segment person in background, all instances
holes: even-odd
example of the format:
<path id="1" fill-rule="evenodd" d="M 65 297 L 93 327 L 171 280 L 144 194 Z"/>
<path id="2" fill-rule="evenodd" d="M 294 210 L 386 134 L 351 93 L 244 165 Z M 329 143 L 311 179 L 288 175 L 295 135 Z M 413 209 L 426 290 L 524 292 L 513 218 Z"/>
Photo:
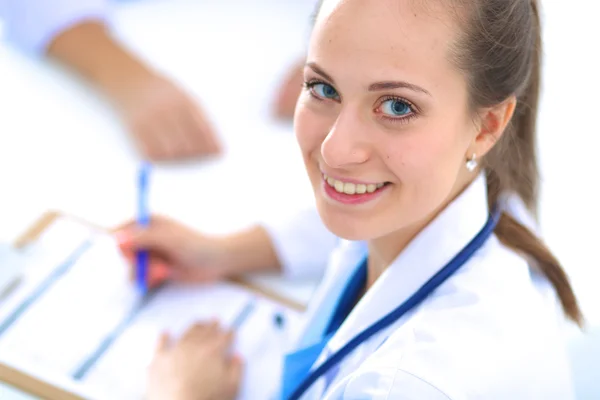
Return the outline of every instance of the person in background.
<path id="1" fill-rule="evenodd" d="M 108 0 L 0 0 L 0 19 L 4 20 L 4 35 L 8 41 L 24 52 L 38 56 L 47 56 L 69 67 L 91 83 L 107 97 L 121 116 L 140 152 L 151 161 L 163 161 L 217 154 L 221 149 L 218 137 L 207 116 L 200 107 L 183 89 L 132 53 L 110 34 L 108 14 L 112 1 Z M 285 96 L 278 96 L 275 106 L 277 116 L 291 117 L 290 105 L 296 102 L 288 98 L 290 90 L 285 89 Z M 284 102 L 286 107 L 280 107 L 279 102 Z"/>
<path id="2" fill-rule="evenodd" d="M 275 116 L 281 119 L 292 119 L 304 82 L 303 75 L 305 60 L 303 59 L 293 65 L 290 69 L 283 81 L 277 93 L 273 107 Z"/>

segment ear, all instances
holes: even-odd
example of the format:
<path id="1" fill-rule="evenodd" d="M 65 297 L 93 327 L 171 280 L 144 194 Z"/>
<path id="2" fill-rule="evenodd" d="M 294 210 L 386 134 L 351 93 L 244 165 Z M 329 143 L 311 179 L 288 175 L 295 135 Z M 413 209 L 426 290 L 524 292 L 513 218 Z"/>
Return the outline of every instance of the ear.
<path id="1" fill-rule="evenodd" d="M 509 123 L 514 113 L 516 106 L 516 97 L 512 96 L 503 102 L 491 107 L 483 109 L 480 113 L 480 119 L 479 130 L 469 150 L 469 154 L 476 154 L 478 158 L 485 156 L 491 149 L 494 145 L 501 137 Z"/>

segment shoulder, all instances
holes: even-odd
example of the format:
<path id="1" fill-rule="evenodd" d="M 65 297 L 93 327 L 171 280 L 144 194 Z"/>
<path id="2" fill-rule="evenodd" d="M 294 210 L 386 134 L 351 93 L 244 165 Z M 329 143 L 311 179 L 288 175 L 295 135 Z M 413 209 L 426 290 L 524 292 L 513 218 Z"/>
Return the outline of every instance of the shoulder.
<path id="1" fill-rule="evenodd" d="M 495 240 L 490 240 L 477 256 L 468 262 L 458 274 L 441 287 L 402 324 L 394 329 L 386 340 L 359 369 L 356 379 L 378 370 L 387 378 L 389 393 L 400 392 L 383 398 L 414 399 L 425 398 L 454 400 L 478 398 L 493 399 L 519 398 L 538 399 L 571 399 L 571 385 L 568 365 L 555 308 L 540 291 L 525 260 Z M 412 397 L 406 395 L 407 388 L 419 394 Z"/>

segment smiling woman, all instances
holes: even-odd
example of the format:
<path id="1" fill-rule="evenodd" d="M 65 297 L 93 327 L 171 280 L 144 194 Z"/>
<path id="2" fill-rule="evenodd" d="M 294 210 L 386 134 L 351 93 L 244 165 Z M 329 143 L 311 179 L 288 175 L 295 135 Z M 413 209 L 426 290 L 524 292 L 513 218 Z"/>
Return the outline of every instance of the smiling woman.
<path id="1" fill-rule="evenodd" d="M 474 192 L 485 189 L 478 202 L 491 212 L 502 207 L 505 199 L 536 214 L 538 176 L 535 149 L 535 135 L 541 47 L 538 3 L 530 0 L 492 1 L 343 1 L 326 0 L 318 13 L 305 66 L 305 89 L 298 102 L 295 118 L 296 133 L 314 190 L 318 211 L 328 229 L 342 238 L 367 242 L 366 297 L 373 296 L 395 276 L 394 286 L 401 287 L 411 274 L 421 275 L 433 251 L 442 253 L 451 240 L 444 238 L 467 230 L 468 220 L 478 220 L 476 227 L 483 223 L 474 204 L 459 211 Z M 498 319 L 472 314 L 469 319 L 481 317 L 481 326 L 468 334 L 475 343 L 485 339 L 486 323 L 519 330 L 519 314 L 511 304 L 530 302 L 529 294 L 509 292 L 525 282 L 502 275 L 496 267 L 505 252 L 529 259 L 534 276 L 539 273 L 552 284 L 567 316 L 579 324 L 583 320 L 568 279 L 555 258 L 539 239 L 507 212 L 503 212 L 485 249 L 487 259 L 477 268 L 506 283 L 506 305 L 499 301 Z M 343 369 L 346 378 L 335 380 L 328 394 L 351 392 L 365 378 L 358 367 Z M 545 390 L 512 387 L 499 397 L 490 381 L 490 386 L 477 388 L 491 398 L 536 398 Z M 387 339 L 388 351 L 414 355 L 419 365 L 419 338 L 413 336 L 415 348 L 389 344 L 394 335 L 407 339 L 399 322 L 397 332 Z M 448 340 L 434 333 L 430 339 L 441 347 L 426 345 L 432 361 L 449 356 L 441 344 Z M 344 342 L 361 331 L 345 323 L 332 341 Z M 487 355 L 488 360 L 473 358 L 474 365 L 495 364 L 488 348 L 477 347 L 476 352 Z M 413 251 L 417 245 L 422 253 L 415 265 L 400 267 Z M 568 373 L 562 370 L 557 389 L 568 391 Z M 412 329 L 444 332 L 447 328 L 437 321 L 435 329 L 417 324 Z M 532 365 L 549 367 L 543 359 L 523 358 Z M 455 213 L 457 225 L 442 225 L 449 213 Z M 423 365 L 418 375 L 421 379 L 437 368 Z M 468 377 L 457 394 L 470 396 Z M 377 306 L 390 310 L 395 300 L 383 294 L 387 301 Z M 525 336 L 511 346 L 530 348 Z M 433 292 L 431 301 L 443 308 L 443 301 Z M 554 364 L 554 374 L 566 366 L 565 361 Z M 424 322 L 431 317 L 422 307 L 419 313 Z M 464 334 L 460 324 L 447 331 Z M 493 296 L 490 292 L 479 300 L 486 304 Z M 395 373 L 410 365 L 400 361 Z M 515 258 L 502 268 L 522 263 Z M 479 293 L 486 284 L 482 284 L 470 294 Z M 360 310 L 350 314 L 358 322 Z M 400 388 L 397 398 L 408 398 Z M 425 239 L 433 234 L 441 242 Z M 407 276 L 396 272 L 405 267 Z M 340 350 L 340 342 L 330 346 Z M 562 392 L 558 399 L 570 396 Z M 413 398 L 431 398 L 423 394 Z M 470 271 L 471 261 L 464 268 Z"/>
<path id="2" fill-rule="evenodd" d="M 294 351 L 285 358 L 280 394 L 283 399 L 489 399 L 568 400 L 573 398 L 568 361 L 561 334 L 562 310 L 574 322 L 581 323 L 581 313 L 565 272 L 545 245 L 524 225 L 535 215 L 538 179 L 535 142 L 541 47 L 538 5 L 534 0 L 325 0 L 317 15 L 304 70 L 304 87 L 295 112 L 295 130 L 322 222 L 342 241 L 331 257 L 323 280 L 307 312 L 305 325 Z M 157 258 L 176 260 L 188 270 L 192 262 L 218 266 L 222 277 L 273 265 L 289 272 L 300 267 L 297 239 L 317 245 L 309 235 L 292 237 L 257 228 L 216 242 L 194 236 L 171 222 L 143 233 L 162 238 L 152 246 Z M 161 347 L 150 382 L 169 399 L 207 398 L 202 393 L 227 393 L 219 398 L 233 398 L 240 371 L 238 362 L 229 360 L 226 350 L 227 337 L 212 327 L 199 327 L 188 339 Z M 168 374 L 177 367 L 181 374 Z"/>
<path id="3" fill-rule="evenodd" d="M 316 193 L 320 214 L 330 230 L 346 239 L 371 240 L 371 253 L 380 254 L 380 272 L 398 255 L 409 241 L 472 182 L 478 159 L 487 175 L 488 201 L 493 206 L 502 193 L 513 192 L 534 212 L 537 205 L 538 172 L 535 151 L 535 130 L 541 45 L 537 3 L 529 1 L 513 1 L 513 7 L 501 14 L 500 8 L 471 1 L 392 2 L 377 9 L 357 1 L 347 4 L 327 0 L 317 20 L 305 72 L 305 91 L 297 109 L 296 130 Z M 574 321 L 581 322 L 581 315 L 566 276 L 551 253 L 526 229 L 505 213 L 496 231 L 499 239 L 515 250 L 532 256 L 557 289 L 566 312 Z M 348 21 L 362 10 L 369 10 L 369 15 L 348 29 Z M 458 27 L 463 25 L 473 27 L 464 34 Z M 509 37 L 502 36 L 505 31 L 520 33 Z M 506 151 L 515 144 L 519 150 Z M 392 234 L 395 240 L 384 240 Z M 490 39 L 496 33 L 502 37 Z"/>

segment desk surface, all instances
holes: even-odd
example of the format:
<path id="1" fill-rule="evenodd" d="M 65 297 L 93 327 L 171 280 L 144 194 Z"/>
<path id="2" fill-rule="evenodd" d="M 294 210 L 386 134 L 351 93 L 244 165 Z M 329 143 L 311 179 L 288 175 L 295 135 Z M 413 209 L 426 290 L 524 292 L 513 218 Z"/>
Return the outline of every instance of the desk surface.
<path id="1" fill-rule="evenodd" d="M 135 51 L 186 87 L 203 105 L 226 143 L 226 154 L 222 159 L 159 167 L 152 182 L 152 208 L 156 212 L 172 216 L 206 232 L 228 232 L 266 217 L 274 218 L 311 203 L 312 198 L 290 124 L 273 122 L 269 113 L 274 89 L 289 65 L 301 55 L 307 41 L 313 1 L 241 0 L 218 1 L 150 0 L 119 4 L 114 15 L 117 34 Z M 94 91 L 57 66 L 28 59 L 5 46 L 0 47 L 0 183 L 3 192 L 0 210 L 0 241 L 11 241 L 42 212 L 50 208 L 64 211 L 106 226 L 113 226 L 135 215 L 135 169 L 139 160 L 115 114 Z M 600 225 L 600 196 L 597 188 L 599 165 L 600 130 L 597 123 L 600 61 L 587 45 L 591 38 L 600 36 L 600 26 L 594 18 L 600 13 L 600 4 L 583 0 L 567 2 L 545 1 L 545 85 L 540 112 L 540 160 L 543 177 L 540 217 L 544 238 L 567 268 L 591 323 L 600 323 L 596 285 L 600 277 L 600 260 L 596 251 L 600 237 L 596 227 Z M 296 295 L 307 297 L 312 286 L 298 286 Z"/>

